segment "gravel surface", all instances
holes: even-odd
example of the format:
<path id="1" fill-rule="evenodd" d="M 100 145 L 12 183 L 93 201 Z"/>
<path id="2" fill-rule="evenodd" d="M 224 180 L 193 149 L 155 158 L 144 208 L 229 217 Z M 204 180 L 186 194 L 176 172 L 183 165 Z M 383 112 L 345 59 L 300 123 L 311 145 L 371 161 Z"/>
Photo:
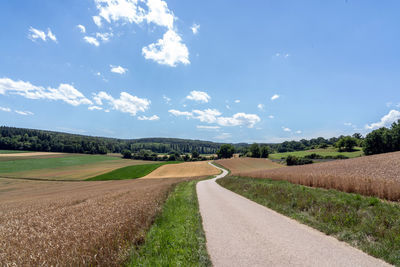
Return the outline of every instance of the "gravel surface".
<path id="1" fill-rule="evenodd" d="M 311 228 L 234 193 L 218 185 L 215 180 L 227 175 L 227 170 L 213 179 L 197 183 L 197 191 L 204 229 L 206 234 L 208 251 L 214 266 L 338 266 L 391 266 L 386 263 L 370 256 L 361 251 Z"/>

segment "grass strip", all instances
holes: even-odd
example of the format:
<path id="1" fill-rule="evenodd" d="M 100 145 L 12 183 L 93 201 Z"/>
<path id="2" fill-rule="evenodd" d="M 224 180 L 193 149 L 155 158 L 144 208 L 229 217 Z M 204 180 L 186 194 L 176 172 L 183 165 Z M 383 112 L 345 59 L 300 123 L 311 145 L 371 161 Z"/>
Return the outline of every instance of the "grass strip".
<path id="1" fill-rule="evenodd" d="M 206 248 L 206 241 L 201 219 L 196 191 L 196 185 L 198 181 L 190 181 L 178 184 L 165 203 L 161 214 L 156 220 L 147 235 L 145 243 L 140 247 L 133 251 L 131 259 L 128 266 L 212 266 Z"/>
<path id="2" fill-rule="evenodd" d="M 258 203 L 335 237 L 352 245 L 375 257 L 379 258 L 400 267 L 400 204 L 391 202 L 383 201 L 373 197 L 366 197 L 356 194 L 346 193 L 334 190 L 328 190 L 292 184 L 286 181 L 276 181 L 268 179 L 228 177 L 216 181 L 222 186 Z"/>
<path id="3" fill-rule="evenodd" d="M 143 177 L 150 173 L 156 169 L 163 165 L 181 163 L 172 161 L 170 162 L 165 162 L 153 164 L 136 165 L 120 168 L 107 173 L 86 179 L 86 181 L 97 181 L 116 180 L 133 179 Z"/>

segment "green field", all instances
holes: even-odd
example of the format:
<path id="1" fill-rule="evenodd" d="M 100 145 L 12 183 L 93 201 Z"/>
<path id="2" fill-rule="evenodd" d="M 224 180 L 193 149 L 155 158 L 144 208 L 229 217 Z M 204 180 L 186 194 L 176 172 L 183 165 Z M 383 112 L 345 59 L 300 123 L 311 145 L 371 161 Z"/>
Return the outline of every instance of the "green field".
<path id="1" fill-rule="evenodd" d="M 32 152 L 34 151 L 30 151 L 14 150 L 0 150 L 0 154 L 10 154 L 21 153 L 25 153 Z"/>
<path id="2" fill-rule="evenodd" d="M 150 173 L 159 167 L 166 164 L 174 164 L 179 163 L 181 162 L 172 161 L 170 162 L 165 162 L 152 164 L 138 165 L 124 167 L 104 174 L 94 177 L 85 180 L 88 181 L 95 181 L 116 180 L 133 179 L 143 177 Z"/>
<path id="3" fill-rule="evenodd" d="M 15 172 L 35 170 L 42 169 L 51 169 L 60 167 L 80 165 L 99 162 L 105 161 L 116 160 L 119 158 L 100 155 L 92 155 L 72 154 L 64 157 L 48 158 L 21 158 L 17 159 L 7 160 L 0 161 L 0 173 L 10 173 Z"/>
<path id="4" fill-rule="evenodd" d="M 258 203 L 324 232 L 350 244 L 377 258 L 381 258 L 390 263 L 400 267 L 400 204 L 383 201 L 373 197 L 366 197 L 355 194 L 346 193 L 334 190 L 328 190 L 292 184 L 286 181 L 275 181 L 267 179 L 230 177 L 217 180 L 220 185 Z"/>
<path id="5" fill-rule="evenodd" d="M 161 214 L 156 220 L 147 235 L 145 241 L 144 245 L 137 248 L 133 251 L 130 262 L 127 266 L 211 266 L 211 262 L 208 255 L 206 247 L 206 241 L 199 211 L 196 189 L 197 180 L 178 184 L 165 203 Z"/>
<path id="6" fill-rule="evenodd" d="M 361 148 L 355 148 L 355 151 L 351 152 L 339 152 L 336 148 L 330 147 L 329 148 L 323 149 L 316 149 L 301 151 L 290 152 L 278 153 L 270 154 L 269 157 L 271 159 L 278 159 L 285 158 L 289 155 L 291 155 L 299 157 L 303 157 L 314 153 L 318 154 L 322 156 L 333 156 L 342 155 L 351 158 L 358 157 L 363 155 L 363 152 Z"/>

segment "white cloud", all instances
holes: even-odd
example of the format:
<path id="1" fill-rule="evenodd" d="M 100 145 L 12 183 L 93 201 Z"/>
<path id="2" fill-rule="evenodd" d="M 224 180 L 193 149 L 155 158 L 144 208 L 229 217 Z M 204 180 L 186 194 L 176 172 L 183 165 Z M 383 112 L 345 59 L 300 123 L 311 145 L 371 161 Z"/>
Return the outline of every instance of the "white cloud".
<path id="1" fill-rule="evenodd" d="M 352 123 L 350 122 L 345 122 L 344 125 L 347 126 L 352 126 Z"/>
<path id="2" fill-rule="evenodd" d="M 287 53 L 287 54 L 284 55 L 285 58 L 287 58 L 291 55 Z"/>
<path id="3" fill-rule="evenodd" d="M 237 103 L 240 103 L 240 100 L 236 100 L 233 102 Z"/>
<path id="4" fill-rule="evenodd" d="M 177 110 L 173 109 L 170 109 L 168 112 L 175 116 L 187 116 L 185 117 L 189 118 L 193 116 L 193 113 L 192 112 L 182 111 Z"/>
<path id="5" fill-rule="evenodd" d="M 163 94 L 163 98 L 167 104 L 170 104 L 171 100 L 172 99 L 168 97 L 164 95 Z"/>
<path id="6" fill-rule="evenodd" d="M 148 12 L 146 16 L 147 23 L 151 23 L 151 22 L 157 25 L 167 27 L 168 29 L 172 29 L 173 27 L 174 22 L 175 18 L 172 12 L 169 10 L 166 2 L 161 0 L 147 0 Z"/>
<path id="7" fill-rule="evenodd" d="M 47 34 L 48 38 L 57 43 L 57 40 L 56 36 L 52 33 L 50 29 L 48 29 L 48 33 Z"/>
<path id="8" fill-rule="evenodd" d="M 190 64 L 189 58 L 189 54 L 188 49 L 185 44 L 182 43 L 182 38 L 173 30 L 168 30 L 163 36 L 163 38 L 158 40 L 157 43 L 153 43 L 147 46 L 142 48 L 142 53 L 146 59 L 151 59 L 158 63 L 163 65 L 167 65 L 172 67 L 176 67 L 178 63 L 186 64 Z"/>
<path id="9" fill-rule="evenodd" d="M 29 111 L 23 111 L 15 110 L 16 113 L 22 115 L 26 116 L 30 115 L 34 115 L 35 114 Z"/>
<path id="10" fill-rule="evenodd" d="M 131 116 L 135 116 L 138 112 L 145 112 L 149 108 L 151 101 L 146 99 L 137 97 L 130 94 L 126 92 L 120 92 L 120 98 L 116 99 L 107 93 L 102 91 L 97 94 L 94 94 L 94 100 L 97 105 L 102 105 L 105 103 L 102 101 L 106 101 L 111 108 L 118 111 L 125 113 L 129 113 Z"/>
<path id="11" fill-rule="evenodd" d="M 263 111 L 264 109 L 264 105 L 262 104 L 258 104 L 257 107 L 259 110 Z"/>
<path id="12" fill-rule="evenodd" d="M 99 27 L 103 26 L 102 25 L 101 18 L 100 16 L 93 16 L 92 18 L 95 24 Z"/>
<path id="13" fill-rule="evenodd" d="M 302 132 L 303 131 L 300 130 L 296 131 L 296 134 L 301 134 Z"/>
<path id="14" fill-rule="evenodd" d="M 4 95 L 8 93 L 11 94 L 17 94 L 29 99 L 39 99 L 60 100 L 72 105 L 77 106 L 83 104 L 87 105 L 91 105 L 93 102 L 88 99 L 79 91 L 69 84 L 60 84 L 58 88 L 52 88 L 50 87 L 46 88 L 39 86 L 32 85 L 30 82 L 19 81 L 15 81 L 8 78 L 0 78 L 0 94 Z"/>
<path id="15" fill-rule="evenodd" d="M 78 27 L 81 32 L 82 33 L 86 33 L 86 29 L 85 26 L 79 24 L 78 26 L 77 24 L 77 29 Z"/>
<path id="16" fill-rule="evenodd" d="M 9 112 L 11 112 L 11 109 L 9 108 L 4 107 L 0 107 L 0 111 Z"/>
<path id="17" fill-rule="evenodd" d="M 159 116 L 155 115 L 149 117 L 145 116 L 139 116 L 138 119 L 141 120 L 155 121 L 160 119 Z"/>
<path id="18" fill-rule="evenodd" d="M 168 111 L 175 116 L 184 116 L 188 119 L 192 118 L 193 119 L 197 119 L 203 122 L 210 123 L 210 124 L 214 123 L 223 126 L 246 126 L 249 128 L 253 128 L 255 124 L 261 121 L 261 120 L 258 116 L 254 114 L 238 113 L 235 114 L 231 117 L 222 117 L 220 112 L 216 109 L 196 110 L 191 111 L 193 112 L 181 111 L 172 109 Z"/>
<path id="19" fill-rule="evenodd" d="M 36 29 L 32 27 L 30 27 L 28 37 L 30 39 L 33 41 L 36 41 L 37 39 L 41 39 L 41 40 L 46 42 L 48 37 L 51 41 L 57 42 L 57 38 L 51 31 L 49 27 L 48 30 L 47 35 L 44 31 Z"/>
<path id="20" fill-rule="evenodd" d="M 282 127 L 283 131 L 287 132 L 291 132 L 291 129 L 287 127 Z"/>
<path id="21" fill-rule="evenodd" d="M 222 127 L 216 126 L 211 126 L 201 125 L 197 125 L 196 128 L 199 129 L 214 130 L 220 129 Z"/>
<path id="22" fill-rule="evenodd" d="M 104 108 L 97 106 L 92 106 L 88 107 L 88 110 L 101 110 Z"/>
<path id="23" fill-rule="evenodd" d="M 110 69 L 111 67 L 110 71 L 114 73 L 120 74 L 124 74 L 129 70 L 126 68 L 124 68 L 120 66 L 116 66 L 110 65 Z"/>
<path id="24" fill-rule="evenodd" d="M 106 33 L 108 32 L 104 33 L 101 33 L 97 32 L 96 35 L 96 37 L 100 39 L 104 42 L 110 41 L 109 40 L 112 36 L 113 38 L 113 34 L 112 32 Z"/>
<path id="25" fill-rule="evenodd" d="M 276 118 L 272 115 L 269 115 L 268 118 L 272 119 Z"/>
<path id="26" fill-rule="evenodd" d="M 232 134 L 228 133 L 223 133 L 219 135 L 214 137 L 215 139 L 222 140 L 228 139 L 232 137 Z"/>
<path id="27" fill-rule="evenodd" d="M 261 121 L 261 119 L 255 114 L 237 113 L 230 117 L 219 117 L 218 120 L 218 124 L 222 126 L 246 126 L 249 128 L 253 128 L 255 124 Z"/>
<path id="28" fill-rule="evenodd" d="M 274 94 L 271 98 L 272 102 L 273 101 L 279 98 L 281 96 L 277 94 Z"/>
<path id="29" fill-rule="evenodd" d="M 369 125 L 368 124 L 364 127 L 367 129 L 368 129 L 372 130 L 377 128 L 386 127 L 390 126 L 393 122 L 397 122 L 400 118 L 400 111 L 395 110 L 391 110 L 388 114 L 384 115 L 379 122 L 373 123 Z"/>
<path id="30" fill-rule="evenodd" d="M 99 42 L 96 38 L 88 36 L 85 36 L 83 39 L 88 43 L 97 47 L 101 44 Z"/>
<path id="31" fill-rule="evenodd" d="M 194 23 L 191 28 L 191 29 L 194 35 L 195 33 L 195 36 L 198 32 L 200 28 L 200 25 L 195 23 Z"/>
<path id="32" fill-rule="evenodd" d="M 190 94 L 185 98 L 187 99 L 195 101 L 204 103 L 208 103 L 211 98 L 206 92 L 198 91 L 194 91 L 196 90 L 190 92 Z"/>

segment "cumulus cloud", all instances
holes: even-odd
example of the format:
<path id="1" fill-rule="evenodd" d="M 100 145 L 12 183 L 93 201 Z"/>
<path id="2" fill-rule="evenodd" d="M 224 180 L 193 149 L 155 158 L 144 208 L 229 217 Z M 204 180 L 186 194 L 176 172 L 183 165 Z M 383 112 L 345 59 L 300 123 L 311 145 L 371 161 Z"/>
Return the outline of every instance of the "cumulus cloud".
<path id="1" fill-rule="evenodd" d="M 7 94 L 14 94 L 22 96 L 29 99 L 38 99 L 59 100 L 63 101 L 71 105 L 76 106 L 83 104 L 87 105 L 91 105 L 93 102 L 88 99 L 79 91 L 69 84 L 61 84 L 56 88 L 50 88 L 52 87 L 45 88 L 41 86 L 37 86 L 33 85 L 29 82 L 19 81 L 15 81 L 8 78 L 0 78 L 0 94 L 4 95 Z"/>
<path id="2" fill-rule="evenodd" d="M 39 39 L 45 42 L 49 39 L 55 42 L 57 42 L 57 38 L 56 37 L 48 27 L 47 35 L 44 31 L 36 29 L 32 27 L 30 27 L 28 37 L 30 39 L 33 41 L 35 41 Z"/>
<path id="3" fill-rule="evenodd" d="M 283 131 L 287 132 L 291 132 L 291 129 L 287 127 L 282 127 Z"/>
<path id="4" fill-rule="evenodd" d="M 237 103 L 240 103 L 240 100 L 236 100 L 233 102 Z"/>
<path id="5" fill-rule="evenodd" d="M 86 36 L 82 39 L 84 39 L 84 41 L 88 43 L 97 47 L 101 44 L 99 42 L 96 38 L 88 36 Z"/>
<path id="6" fill-rule="evenodd" d="M 102 25 L 101 18 L 100 16 L 93 16 L 92 18 L 94 23 L 99 27 L 103 26 Z"/>
<path id="7" fill-rule="evenodd" d="M 189 53 L 188 49 L 184 43 L 182 43 L 182 38 L 173 30 L 168 30 L 163 36 L 163 38 L 158 40 L 157 43 L 153 43 L 149 45 L 142 48 L 142 53 L 146 59 L 150 59 L 158 63 L 163 65 L 167 65 L 172 67 L 176 67 L 178 63 L 186 64 L 190 64 L 189 57 Z"/>
<path id="8" fill-rule="evenodd" d="M 139 112 L 144 112 L 150 107 L 151 101 L 146 99 L 137 97 L 130 94 L 126 92 L 120 92 L 120 98 L 116 99 L 107 93 L 103 91 L 96 94 L 95 93 L 93 98 L 96 104 L 100 106 L 105 104 L 105 102 L 113 109 L 121 112 L 130 114 L 131 116 L 135 116 Z"/>
<path id="9" fill-rule="evenodd" d="M 172 12 L 169 10 L 166 2 L 161 0 L 147 0 L 148 12 L 146 16 L 145 17 L 147 21 L 147 23 L 153 23 L 157 25 L 167 27 L 168 29 L 172 29 L 173 27 L 174 22 L 175 18 Z"/>
<path id="10" fill-rule="evenodd" d="M 145 116 L 139 116 L 138 119 L 141 120 L 155 121 L 160 119 L 159 116 L 155 115 L 149 117 Z"/>
<path id="11" fill-rule="evenodd" d="M 110 65 L 110 69 L 111 67 L 110 71 L 114 73 L 120 74 L 124 74 L 129 70 L 126 68 L 121 67 L 123 66 L 116 66 Z"/>
<path id="12" fill-rule="evenodd" d="M 198 32 L 200 28 L 200 25 L 195 23 L 194 23 L 191 28 L 192 31 L 195 36 Z"/>
<path id="13" fill-rule="evenodd" d="M 196 128 L 199 129 L 214 130 L 220 129 L 222 127 L 217 126 L 213 126 L 201 125 L 197 125 Z"/>
<path id="14" fill-rule="evenodd" d="M 87 108 L 90 110 L 101 110 L 104 108 L 97 106 L 91 106 Z"/>
<path id="15" fill-rule="evenodd" d="M 78 26 L 77 24 L 77 28 L 82 32 L 80 33 L 86 33 L 86 29 L 85 26 L 79 24 Z"/>
<path id="16" fill-rule="evenodd" d="M 274 94 L 271 98 L 272 102 L 273 101 L 279 98 L 281 96 L 277 94 Z"/>
<path id="17" fill-rule="evenodd" d="M 104 42 L 110 41 L 109 40 L 112 36 L 113 38 L 113 33 L 111 32 L 101 33 L 97 32 L 96 35 L 96 37 Z"/>
<path id="18" fill-rule="evenodd" d="M 263 111 L 264 109 L 264 105 L 262 104 L 258 104 L 257 107 L 259 110 Z"/>
<path id="19" fill-rule="evenodd" d="M 196 119 L 202 122 L 213 124 L 213 123 L 217 124 L 221 126 L 246 126 L 249 128 L 253 128 L 255 124 L 262 120 L 255 114 L 237 113 L 230 117 L 221 117 L 222 113 L 215 109 L 193 110 L 192 112 L 175 110 L 176 109 L 172 109 L 168 111 L 175 116 L 184 116 L 188 119 Z"/>
<path id="20" fill-rule="evenodd" d="M 208 103 L 211 98 L 206 92 L 200 91 L 196 91 L 194 90 L 193 92 L 192 90 L 188 96 L 186 96 L 186 99 L 192 100 L 197 102 Z"/>
<path id="21" fill-rule="evenodd" d="M 15 110 L 16 113 L 22 115 L 26 116 L 33 115 L 35 114 L 29 111 L 23 111 Z"/>
<path id="22" fill-rule="evenodd" d="M 364 127 L 367 129 L 371 130 L 383 127 L 389 127 L 393 122 L 397 122 L 400 118 L 400 111 L 394 110 L 390 110 L 390 112 L 382 117 L 380 121 L 369 125 L 368 124 Z"/>
<path id="23" fill-rule="evenodd" d="M 0 111 L 9 112 L 11 112 L 11 109 L 9 108 L 4 107 L 0 107 Z"/>

